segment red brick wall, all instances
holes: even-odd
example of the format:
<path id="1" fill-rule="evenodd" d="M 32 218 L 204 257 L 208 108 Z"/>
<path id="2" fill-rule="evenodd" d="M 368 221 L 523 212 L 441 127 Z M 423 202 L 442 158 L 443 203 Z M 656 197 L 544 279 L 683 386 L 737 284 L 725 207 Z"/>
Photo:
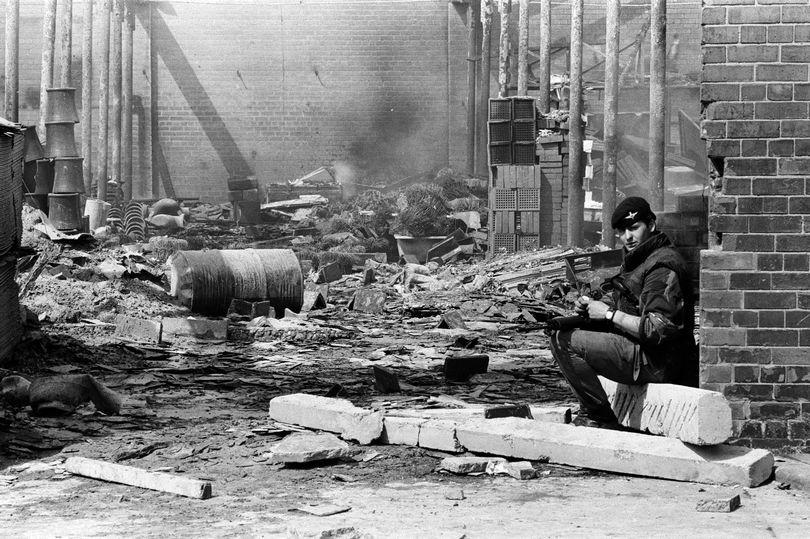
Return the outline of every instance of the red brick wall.
<path id="1" fill-rule="evenodd" d="M 810 6 L 807 1 L 763 0 L 703 0 L 703 81 L 701 90 L 704 112 L 702 132 L 715 168 L 709 225 L 711 250 L 701 252 L 701 385 L 724 392 L 734 403 L 735 435 L 746 445 L 810 450 L 810 340 L 810 233 L 810 143 L 810 80 L 807 60 L 810 56 Z"/>

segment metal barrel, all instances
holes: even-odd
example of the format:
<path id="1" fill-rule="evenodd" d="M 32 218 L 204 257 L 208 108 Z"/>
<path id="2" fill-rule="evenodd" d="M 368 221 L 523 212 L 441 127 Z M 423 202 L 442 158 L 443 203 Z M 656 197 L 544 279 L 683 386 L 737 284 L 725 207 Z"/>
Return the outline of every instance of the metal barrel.
<path id="1" fill-rule="evenodd" d="M 35 188 L 34 193 L 46 195 L 52 192 L 54 180 L 54 165 L 52 159 L 44 158 L 35 161 L 36 170 L 35 173 Z"/>
<path id="2" fill-rule="evenodd" d="M 82 163 L 84 158 L 78 157 L 58 157 L 53 160 L 53 166 L 54 170 L 52 192 L 55 193 L 84 193 L 83 174 Z"/>
<path id="3" fill-rule="evenodd" d="M 48 97 L 46 102 L 45 119 L 46 123 L 66 122 L 77 123 L 79 120 L 76 110 L 75 99 L 75 88 L 47 88 L 46 90 Z"/>
<path id="4" fill-rule="evenodd" d="M 298 260 L 293 251 L 287 249 L 180 251 L 173 255 L 169 261 L 172 271 L 170 293 L 193 311 L 213 315 L 225 314 L 233 298 L 251 301 L 269 301 L 278 312 L 288 308 L 296 312 L 300 311 L 303 301 L 303 276 Z"/>
<path id="5" fill-rule="evenodd" d="M 77 153 L 75 141 L 74 126 L 74 122 L 55 122 L 53 123 L 46 123 L 46 150 L 49 157 L 76 157 Z"/>
<path id="6" fill-rule="evenodd" d="M 61 230 L 74 230 L 82 228 L 82 213 L 80 207 L 80 194 L 54 194 L 52 193 L 48 195 L 48 217 L 56 229 Z"/>

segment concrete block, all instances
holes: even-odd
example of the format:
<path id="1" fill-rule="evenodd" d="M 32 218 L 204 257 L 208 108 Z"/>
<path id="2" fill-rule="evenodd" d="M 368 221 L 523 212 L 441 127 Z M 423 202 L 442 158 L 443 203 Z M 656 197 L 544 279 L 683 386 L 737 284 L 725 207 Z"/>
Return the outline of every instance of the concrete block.
<path id="1" fill-rule="evenodd" d="M 785 457 L 787 461 L 778 463 L 774 476 L 776 482 L 781 483 L 789 484 L 791 489 L 810 491 L 810 463 L 795 460 L 791 457 Z"/>
<path id="2" fill-rule="evenodd" d="M 351 456 L 352 452 L 349 445 L 332 434 L 328 433 L 318 433 L 301 432 L 288 435 L 272 449 L 272 458 L 273 462 L 290 463 L 301 463 L 337 459 Z"/>
<path id="3" fill-rule="evenodd" d="M 568 406 L 545 406 L 531 405 L 530 409 L 532 416 L 536 421 L 560 423 L 570 423 L 572 419 L 572 409 Z"/>
<path id="4" fill-rule="evenodd" d="M 637 386 L 630 386 L 616 383 L 603 377 L 599 378 L 608 396 L 615 414 L 621 424 L 628 427 L 681 440 L 688 443 L 699 445 L 714 445 L 726 442 L 732 435 L 731 407 L 723 395 L 713 391 L 670 384 L 649 384 Z"/>
<path id="5" fill-rule="evenodd" d="M 437 419 L 428 419 L 420 426 L 419 439 L 419 447 L 454 453 L 462 453 L 465 449 L 458 441 L 456 433 L 457 422 L 451 420 Z"/>
<path id="6" fill-rule="evenodd" d="M 418 446 L 420 426 L 426 421 L 424 419 L 415 417 L 398 417 L 386 416 L 384 419 L 384 428 L 381 441 L 386 444 Z"/>
<path id="7" fill-rule="evenodd" d="M 152 320 L 148 320 L 120 314 L 115 317 L 115 324 L 114 337 L 138 342 L 149 343 L 159 343 L 161 339 L 161 334 L 162 326 L 160 322 Z"/>
<path id="8" fill-rule="evenodd" d="M 492 463 L 506 463 L 506 459 L 499 457 L 447 457 L 440 462 L 439 469 L 453 473 L 458 474 L 483 473 L 487 471 L 488 466 Z"/>
<path id="9" fill-rule="evenodd" d="M 444 367 L 444 375 L 447 380 L 456 381 L 467 381 L 472 375 L 487 372 L 489 359 L 488 355 L 482 354 L 474 354 L 472 355 L 453 355 L 445 358 Z"/>
<path id="10" fill-rule="evenodd" d="M 343 438 L 357 441 L 362 444 L 369 444 L 381 436 L 383 429 L 383 418 L 381 412 L 374 412 L 356 407 L 350 401 L 298 393 L 276 397 L 269 402 L 269 417 L 277 421 L 303 426 L 309 428 L 338 433 Z"/>
<path id="11" fill-rule="evenodd" d="M 740 495 L 735 495 L 733 496 L 724 498 L 708 499 L 700 500 L 696 506 L 696 511 L 701 512 L 732 512 L 740 507 Z"/>
<path id="12" fill-rule="evenodd" d="M 387 296 L 385 290 L 363 288 L 356 292 L 352 301 L 350 308 L 354 310 L 369 313 L 381 313 L 384 308 Z"/>
<path id="13" fill-rule="evenodd" d="M 163 332 L 163 340 L 170 342 L 178 337 L 188 337 L 205 340 L 223 340 L 227 339 L 228 319 L 213 319 L 188 317 L 188 318 L 162 318 Z"/>
<path id="14" fill-rule="evenodd" d="M 722 445 L 703 447 L 685 444 L 679 440 L 633 433 L 542 422 L 518 418 L 497 419 L 470 421 L 455 428 L 458 442 L 470 451 L 529 460 L 539 460 L 547 458 L 552 462 L 621 473 L 703 483 L 738 484 L 751 487 L 759 485 L 771 476 L 774 461 L 773 455 L 766 450 Z"/>
<path id="15" fill-rule="evenodd" d="M 521 461 L 517 462 L 506 462 L 503 466 L 503 468 L 507 474 L 516 479 L 523 480 L 533 479 L 537 477 L 537 472 L 530 462 L 526 461 Z"/>

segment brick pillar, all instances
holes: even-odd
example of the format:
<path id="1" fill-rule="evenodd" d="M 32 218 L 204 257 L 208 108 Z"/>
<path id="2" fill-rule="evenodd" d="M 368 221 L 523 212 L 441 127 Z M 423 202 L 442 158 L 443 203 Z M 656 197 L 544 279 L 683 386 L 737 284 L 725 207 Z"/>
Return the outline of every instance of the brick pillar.
<path id="1" fill-rule="evenodd" d="M 733 403 L 736 436 L 739 444 L 810 451 L 810 264 L 807 256 L 810 249 L 810 77 L 810 7 L 771 0 L 704 0 L 702 16 L 703 81 L 701 87 L 703 114 L 701 129 L 713 167 L 711 182 L 714 188 L 709 207 L 710 250 L 701 252 L 701 386 L 723 392 Z"/>

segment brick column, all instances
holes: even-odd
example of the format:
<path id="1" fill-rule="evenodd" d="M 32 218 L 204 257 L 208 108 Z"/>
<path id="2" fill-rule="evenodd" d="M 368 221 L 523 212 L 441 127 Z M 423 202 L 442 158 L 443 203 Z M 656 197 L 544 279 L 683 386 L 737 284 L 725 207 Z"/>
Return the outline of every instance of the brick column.
<path id="1" fill-rule="evenodd" d="M 810 65 L 810 1 L 788 3 L 782 0 L 704 0 L 702 18 L 703 81 L 701 87 L 703 118 L 701 129 L 713 167 L 711 181 L 714 189 L 709 208 L 710 250 L 701 252 L 701 387 L 721 391 L 733 402 L 735 431 L 739 444 L 810 451 L 810 263 L 807 256 L 810 249 Z"/>

